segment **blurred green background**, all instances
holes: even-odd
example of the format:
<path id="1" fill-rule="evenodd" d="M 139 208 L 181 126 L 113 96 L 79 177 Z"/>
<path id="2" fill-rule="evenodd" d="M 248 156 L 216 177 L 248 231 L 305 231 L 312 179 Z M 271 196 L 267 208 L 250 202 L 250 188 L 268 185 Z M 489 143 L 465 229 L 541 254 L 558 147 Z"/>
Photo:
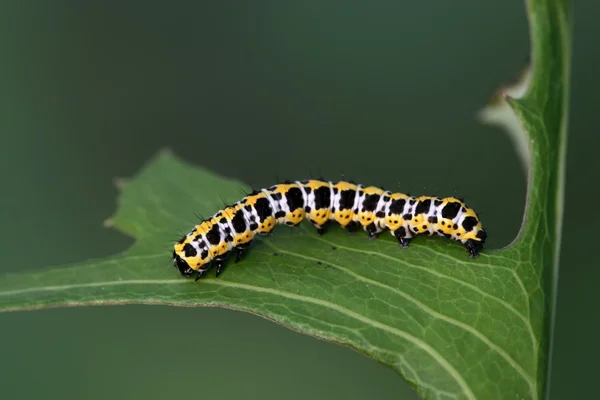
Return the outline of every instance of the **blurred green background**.
<path id="1" fill-rule="evenodd" d="M 481 212 L 490 235 L 489 248 L 505 247 L 517 233 L 523 211 L 526 179 L 508 139 L 499 130 L 479 124 L 473 116 L 500 84 L 514 78 L 528 57 L 529 39 L 523 1 L 282 1 L 157 2 L 7 1 L 0 2 L 0 146 L 1 272 L 32 270 L 116 253 L 129 247 L 134 240 L 101 225 L 115 211 L 117 191 L 111 180 L 116 176 L 131 176 L 165 145 L 188 161 L 257 186 L 267 186 L 278 178 L 302 179 L 311 173 L 381 185 L 414 193 L 465 196 L 469 205 Z M 393 371 L 349 349 L 307 337 L 251 315 L 222 309 L 187 309 L 157 306 L 117 306 L 47 310 L 0 314 L 0 389 L 3 398 L 99 399 L 110 398 L 329 399 L 416 399 L 414 392 Z M 576 4 L 573 77 L 564 232 L 552 384 L 553 399 L 597 395 L 595 381 L 599 346 L 597 340 L 600 272 L 593 253 L 600 216 L 592 200 L 597 197 L 600 164 L 589 157 L 600 144 L 597 104 L 598 25 L 594 22 L 600 3 L 588 1 Z M 194 334 L 203 345 L 182 346 L 183 334 Z M 165 267 L 165 274 L 178 275 L 174 269 Z"/>

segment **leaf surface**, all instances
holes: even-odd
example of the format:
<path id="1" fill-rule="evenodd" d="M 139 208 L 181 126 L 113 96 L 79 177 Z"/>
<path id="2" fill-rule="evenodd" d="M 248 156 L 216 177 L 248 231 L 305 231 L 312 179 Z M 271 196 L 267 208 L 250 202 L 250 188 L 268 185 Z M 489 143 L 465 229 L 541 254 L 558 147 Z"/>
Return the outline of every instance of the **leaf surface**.
<path id="1" fill-rule="evenodd" d="M 5 275 L 0 278 L 0 312 L 50 307 L 136 303 L 188 306 L 217 306 L 249 311 L 306 334 L 350 346 L 394 368 L 427 399 L 543 398 L 546 392 L 562 218 L 569 65 L 569 10 L 567 2 L 552 0 L 528 1 L 533 49 L 533 73 L 529 89 L 521 99 L 506 99 L 522 124 L 531 161 L 527 207 L 520 235 L 509 248 L 485 252 L 473 261 L 459 244 L 436 238 L 414 239 L 409 249 L 401 249 L 389 234 L 370 242 L 363 233 L 349 234 L 335 226 L 320 238 L 306 222 L 299 228 L 277 227 L 273 236 L 257 239 L 241 263 L 231 263 L 217 280 L 213 272 L 196 283 L 181 277 L 171 265 L 170 254 L 173 242 L 196 223 L 188 217 L 196 213 L 209 216 L 223 206 L 221 198 L 230 203 L 243 196 L 244 184 L 187 164 L 163 151 L 130 180 L 121 181 L 118 211 L 111 221 L 114 226 L 137 239 L 134 245 L 123 253 L 108 258 L 34 272 Z"/>

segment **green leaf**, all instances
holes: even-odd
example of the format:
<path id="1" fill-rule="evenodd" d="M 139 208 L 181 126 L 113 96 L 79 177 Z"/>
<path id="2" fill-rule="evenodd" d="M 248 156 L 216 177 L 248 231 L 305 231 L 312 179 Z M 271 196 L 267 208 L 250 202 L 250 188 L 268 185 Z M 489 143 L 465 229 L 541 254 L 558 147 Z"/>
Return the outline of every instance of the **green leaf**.
<path id="1" fill-rule="evenodd" d="M 506 98 L 527 133 L 515 143 L 529 143 L 525 153 L 530 160 L 528 197 L 523 226 L 517 239 L 506 249 L 485 251 L 478 259 L 470 260 L 461 245 L 436 238 L 420 238 L 402 250 L 389 235 L 371 242 L 362 234 L 349 234 L 333 227 L 321 238 L 305 224 L 299 228 L 279 227 L 270 238 L 258 238 L 242 262 L 230 265 L 218 280 L 211 274 L 196 283 L 183 277 L 171 266 L 170 253 L 174 241 L 196 223 L 188 217 L 194 213 L 211 215 L 222 206 L 221 198 L 231 203 L 241 197 L 244 184 L 186 164 L 167 152 L 157 155 L 135 178 L 118 182 L 121 189 L 118 210 L 111 223 L 137 240 L 126 252 L 109 258 L 35 272 L 5 275 L 0 278 L 0 312 L 50 307 L 133 303 L 228 307 L 255 313 L 303 333 L 350 346 L 394 368 L 427 399 L 543 398 L 547 391 L 562 217 L 570 50 L 570 2 L 555 0 L 529 0 L 527 4 L 531 25 L 533 70 L 528 91 L 521 99 Z"/>

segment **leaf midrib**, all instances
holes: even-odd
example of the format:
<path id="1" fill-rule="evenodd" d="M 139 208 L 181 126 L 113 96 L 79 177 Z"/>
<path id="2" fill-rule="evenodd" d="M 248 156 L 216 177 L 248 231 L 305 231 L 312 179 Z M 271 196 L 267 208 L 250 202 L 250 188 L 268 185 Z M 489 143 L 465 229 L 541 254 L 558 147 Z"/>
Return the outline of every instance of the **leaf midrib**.
<path id="1" fill-rule="evenodd" d="M 351 310 L 330 302 L 275 289 L 266 288 L 245 284 L 213 279 L 214 280 L 206 280 L 201 284 L 206 284 L 238 289 L 246 290 L 278 296 L 327 308 L 345 315 L 375 328 L 381 329 L 406 340 L 429 354 L 458 384 L 467 398 L 475 400 L 476 398 L 468 385 L 462 376 L 446 359 L 427 343 L 413 336 L 406 332 L 378 321 L 373 320 Z M 173 285 L 190 284 L 187 280 L 178 279 L 162 280 L 164 279 L 146 280 L 136 280 L 110 281 L 65 285 L 48 286 L 0 292 L 0 296 L 5 295 L 15 295 L 45 291 L 63 291 L 82 288 L 110 286 L 135 285 Z"/>
<path id="2" fill-rule="evenodd" d="M 359 281 L 388 290 L 402 297 L 433 317 L 460 328 L 471 334 L 499 355 L 520 374 L 530 387 L 531 393 L 536 393 L 536 384 L 534 379 L 501 347 L 475 328 L 453 318 L 438 312 L 401 290 L 358 274 L 343 266 L 314 257 L 307 256 L 291 251 L 280 248 L 267 240 L 263 242 L 269 247 L 280 253 L 307 260 L 321 262 L 339 270 Z M 185 284 L 186 280 L 178 279 L 174 280 L 133 280 L 111 281 L 31 288 L 4 292 L 0 292 L 0 296 L 15 295 L 46 291 L 58 291 L 89 287 L 154 284 Z M 205 280 L 204 283 L 243 288 L 257 292 L 266 292 L 327 307 L 333 303 L 304 296 L 296 295 L 285 291 L 262 288 L 251 285 L 228 282 L 221 280 Z M 533 340 L 535 340 L 531 325 L 519 312 L 507 303 L 492 295 L 482 291 L 477 287 L 449 276 L 423 268 L 423 270 L 445 279 L 449 279 L 470 288 L 499 302 L 521 318 L 525 324 Z M 369 321 L 371 326 L 379 327 L 377 323 L 390 329 L 391 334 L 397 328 L 375 321 L 342 307 L 336 306 L 335 310 L 365 322 Z M 314 238 L 321 241 L 349 251 L 376 255 L 405 265 L 404 261 L 380 253 L 350 248 L 319 238 Z M 532 341 L 534 357 L 537 352 L 537 346 Z M 422 269 L 422 267 L 410 264 L 406 265 L 412 268 Z M 403 331 L 397 330 L 402 332 L 416 340 L 418 339 Z M 445 364 L 438 360 L 441 366 L 446 369 Z M 137 256 L 145 259 L 153 256 Z M 436 361 L 436 357 L 430 354 Z M 454 375 L 448 371 L 455 379 Z"/>

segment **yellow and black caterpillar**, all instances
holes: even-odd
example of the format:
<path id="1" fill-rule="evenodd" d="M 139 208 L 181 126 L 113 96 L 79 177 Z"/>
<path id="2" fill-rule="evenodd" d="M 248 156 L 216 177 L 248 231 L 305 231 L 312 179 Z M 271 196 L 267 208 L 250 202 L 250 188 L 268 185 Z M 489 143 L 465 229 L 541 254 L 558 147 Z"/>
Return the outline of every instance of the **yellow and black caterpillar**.
<path id="1" fill-rule="evenodd" d="M 244 251 L 249 247 L 255 235 L 270 233 L 276 224 L 297 225 L 307 217 L 321 235 L 324 231 L 327 221 L 334 220 L 350 232 L 361 226 L 368 234 L 370 239 L 375 239 L 380 232 L 387 228 L 403 248 L 407 246 L 413 235 L 423 234 L 444 236 L 462 242 L 472 258 L 476 257 L 482 248 L 487 236 L 475 211 L 467 207 L 463 201 L 452 197 L 440 198 L 427 196 L 413 197 L 400 193 L 393 193 L 379 188 L 342 181 L 336 183 L 319 180 L 287 181 L 259 191 L 255 191 L 234 204 L 225 208 L 201 223 L 174 245 L 173 262 L 183 276 L 189 277 L 197 272 L 196 280 L 215 263 L 217 276 L 222 272 L 225 260 L 232 250 L 236 249 L 236 262 L 240 260 Z"/>

